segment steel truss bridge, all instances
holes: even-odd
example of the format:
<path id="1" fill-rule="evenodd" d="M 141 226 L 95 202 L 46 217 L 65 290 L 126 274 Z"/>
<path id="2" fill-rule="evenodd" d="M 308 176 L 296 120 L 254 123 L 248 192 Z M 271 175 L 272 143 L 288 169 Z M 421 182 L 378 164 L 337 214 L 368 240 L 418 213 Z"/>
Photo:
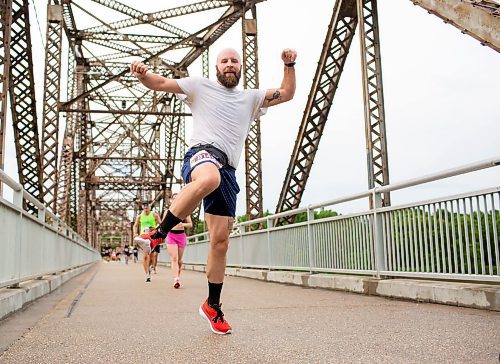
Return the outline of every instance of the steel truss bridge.
<path id="1" fill-rule="evenodd" d="M 12 120 L 20 184 L 95 247 L 103 236 L 118 236 L 124 244 L 130 239 L 129 211 L 139 212 L 140 200 L 149 199 L 162 210 L 168 205 L 173 187 L 182 183 L 178 171 L 186 146 L 185 119 L 190 113 L 172 94 L 151 91 L 142 86 L 128 71 L 130 60 L 136 56 L 145 59 L 153 71 L 168 77 L 179 78 L 187 76 L 194 62 L 200 59 L 203 75 L 209 77 L 209 49 L 231 27 L 240 25 L 243 44 L 243 87 L 259 88 L 257 9 L 266 0 L 226 0 L 186 1 L 184 5 L 148 13 L 116 0 L 48 0 L 45 47 L 45 78 L 43 95 L 36 100 L 43 103 L 42 120 L 37 119 L 35 97 L 29 0 L 1 0 L 1 42 L 0 169 L 4 168 L 5 148 L 5 132 L 8 120 Z M 356 31 L 360 34 L 368 176 L 370 188 L 389 185 L 389 175 L 377 7 L 377 0 L 335 0 L 332 13 L 294 147 L 291 156 L 276 209 L 278 213 L 299 207 L 346 60 Z M 419 6 L 496 51 L 500 51 L 500 2 L 495 0 L 412 0 Z M 263 212 L 260 121 L 255 119 L 245 144 L 246 212 L 249 218 L 261 217 Z M 198 29 L 188 31 L 176 25 L 195 17 Z M 390 206 L 390 194 L 383 194 L 381 206 Z M 67 54 L 63 54 L 63 44 L 68 44 Z M 193 217 L 196 222 L 200 213 L 198 208 Z M 26 200 L 24 205 L 29 208 L 33 203 Z"/>

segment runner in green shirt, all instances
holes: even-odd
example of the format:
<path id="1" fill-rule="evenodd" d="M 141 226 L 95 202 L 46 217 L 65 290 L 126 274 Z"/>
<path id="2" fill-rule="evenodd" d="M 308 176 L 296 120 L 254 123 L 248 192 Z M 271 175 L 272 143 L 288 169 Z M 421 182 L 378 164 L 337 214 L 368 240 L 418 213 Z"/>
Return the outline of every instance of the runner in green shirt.
<path id="1" fill-rule="evenodd" d="M 148 201 L 142 201 L 142 212 L 138 215 L 134 224 L 133 229 L 134 235 L 138 235 L 142 234 L 146 231 L 147 232 L 149 228 L 153 228 L 161 222 L 160 218 L 158 214 L 150 210 L 150 206 Z M 139 246 L 143 252 L 143 267 L 146 274 L 146 282 L 151 282 L 150 270 L 151 256 L 152 252 L 149 244 L 141 245 L 140 243 Z"/>

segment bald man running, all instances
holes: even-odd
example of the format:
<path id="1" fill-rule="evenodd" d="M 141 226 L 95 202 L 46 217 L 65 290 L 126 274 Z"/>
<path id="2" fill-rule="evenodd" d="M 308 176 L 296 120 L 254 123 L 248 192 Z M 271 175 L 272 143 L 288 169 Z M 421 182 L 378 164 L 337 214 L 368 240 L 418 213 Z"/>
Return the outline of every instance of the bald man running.
<path id="1" fill-rule="evenodd" d="M 229 48 L 221 51 L 217 58 L 216 72 L 217 82 L 199 77 L 190 77 L 179 79 L 170 79 L 148 72 L 148 66 L 140 62 L 132 62 L 130 69 L 143 85 L 153 90 L 175 93 L 191 108 L 194 123 L 190 147 L 185 156 L 181 172 L 184 180 L 187 184 L 180 192 L 160 225 L 149 233 L 135 237 L 135 241 L 139 243 L 149 242 L 153 247 L 160 243 L 171 229 L 191 214 L 203 199 L 206 220 L 210 234 L 210 246 L 206 268 L 209 288 L 208 297 L 199 309 L 200 314 L 207 319 L 213 332 L 219 334 L 229 334 L 232 329 L 221 310 L 220 298 L 225 271 L 229 237 L 234 221 L 236 206 L 236 196 L 239 191 L 235 173 L 248 132 L 253 120 L 265 113 L 267 107 L 274 106 L 293 99 L 296 85 L 294 64 L 298 53 L 290 48 L 282 51 L 281 58 L 284 63 L 284 76 L 280 87 L 266 90 L 242 90 L 237 88 L 241 75 L 241 57 L 236 50 Z"/>

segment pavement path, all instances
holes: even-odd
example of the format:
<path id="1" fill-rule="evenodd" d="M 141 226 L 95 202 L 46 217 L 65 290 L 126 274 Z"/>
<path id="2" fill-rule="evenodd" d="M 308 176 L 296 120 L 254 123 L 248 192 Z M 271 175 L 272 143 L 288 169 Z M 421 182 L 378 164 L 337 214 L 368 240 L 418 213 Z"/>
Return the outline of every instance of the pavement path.
<path id="1" fill-rule="evenodd" d="M 0 347 L 8 347 L 0 356 L 0 363 L 80 363 L 336 363 L 499 363 L 500 343 L 500 313 L 496 312 L 432 304 L 390 300 L 384 298 L 318 289 L 310 289 L 235 277 L 226 277 L 222 298 L 225 316 L 233 327 L 233 334 L 222 336 L 212 334 L 205 320 L 198 315 L 198 308 L 207 294 L 207 283 L 204 274 L 191 271 L 182 272 L 182 289 L 172 289 L 169 269 L 162 266 L 149 284 L 145 282 L 140 264 L 101 263 L 66 284 L 55 296 L 43 298 L 26 309 L 0 322 Z"/>

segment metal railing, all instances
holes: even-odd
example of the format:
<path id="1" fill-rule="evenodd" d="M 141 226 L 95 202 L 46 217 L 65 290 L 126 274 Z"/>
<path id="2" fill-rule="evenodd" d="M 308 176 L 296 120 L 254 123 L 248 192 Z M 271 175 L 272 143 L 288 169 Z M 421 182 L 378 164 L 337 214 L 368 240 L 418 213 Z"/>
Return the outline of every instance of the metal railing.
<path id="1" fill-rule="evenodd" d="M 381 207 L 381 194 L 427 183 L 500 165 L 500 156 L 492 159 L 373 189 L 364 192 L 237 224 L 235 232 L 231 235 L 227 261 L 228 266 L 273 269 L 282 269 L 382 276 L 394 276 L 500 282 L 499 226 L 500 222 L 500 186 L 478 191 L 397 206 Z M 362 212 L 314 220 L 314 210 L 347 202 L 371 198 L 374 202 L 375 208 Z M 208 232 L 188 237 L 189 244 L 184 255 L 184 262 L 194 264 L 205 264 L 209 248 Z M 278 227 L 273 225 L 278 219 L 306 212 L 307 221 Z M 258 229 L 251 231 L 250 226 Z"/>
<path id="2" fill-rule="evenodd" d="M 63 223 L 38 200 L 22 188 L 23 187 L 12 179 L 0 168 L 0 182 L 12 189 L 13 193 L 11 203 L 0 196 L 0 287 L 14 286 L 21 282 L 88 264 L 100 260 L 100 254 L 75 232 Z M 25 200 L 36 208 L 36 216 L 27 212 L 23 207 Z"/>

